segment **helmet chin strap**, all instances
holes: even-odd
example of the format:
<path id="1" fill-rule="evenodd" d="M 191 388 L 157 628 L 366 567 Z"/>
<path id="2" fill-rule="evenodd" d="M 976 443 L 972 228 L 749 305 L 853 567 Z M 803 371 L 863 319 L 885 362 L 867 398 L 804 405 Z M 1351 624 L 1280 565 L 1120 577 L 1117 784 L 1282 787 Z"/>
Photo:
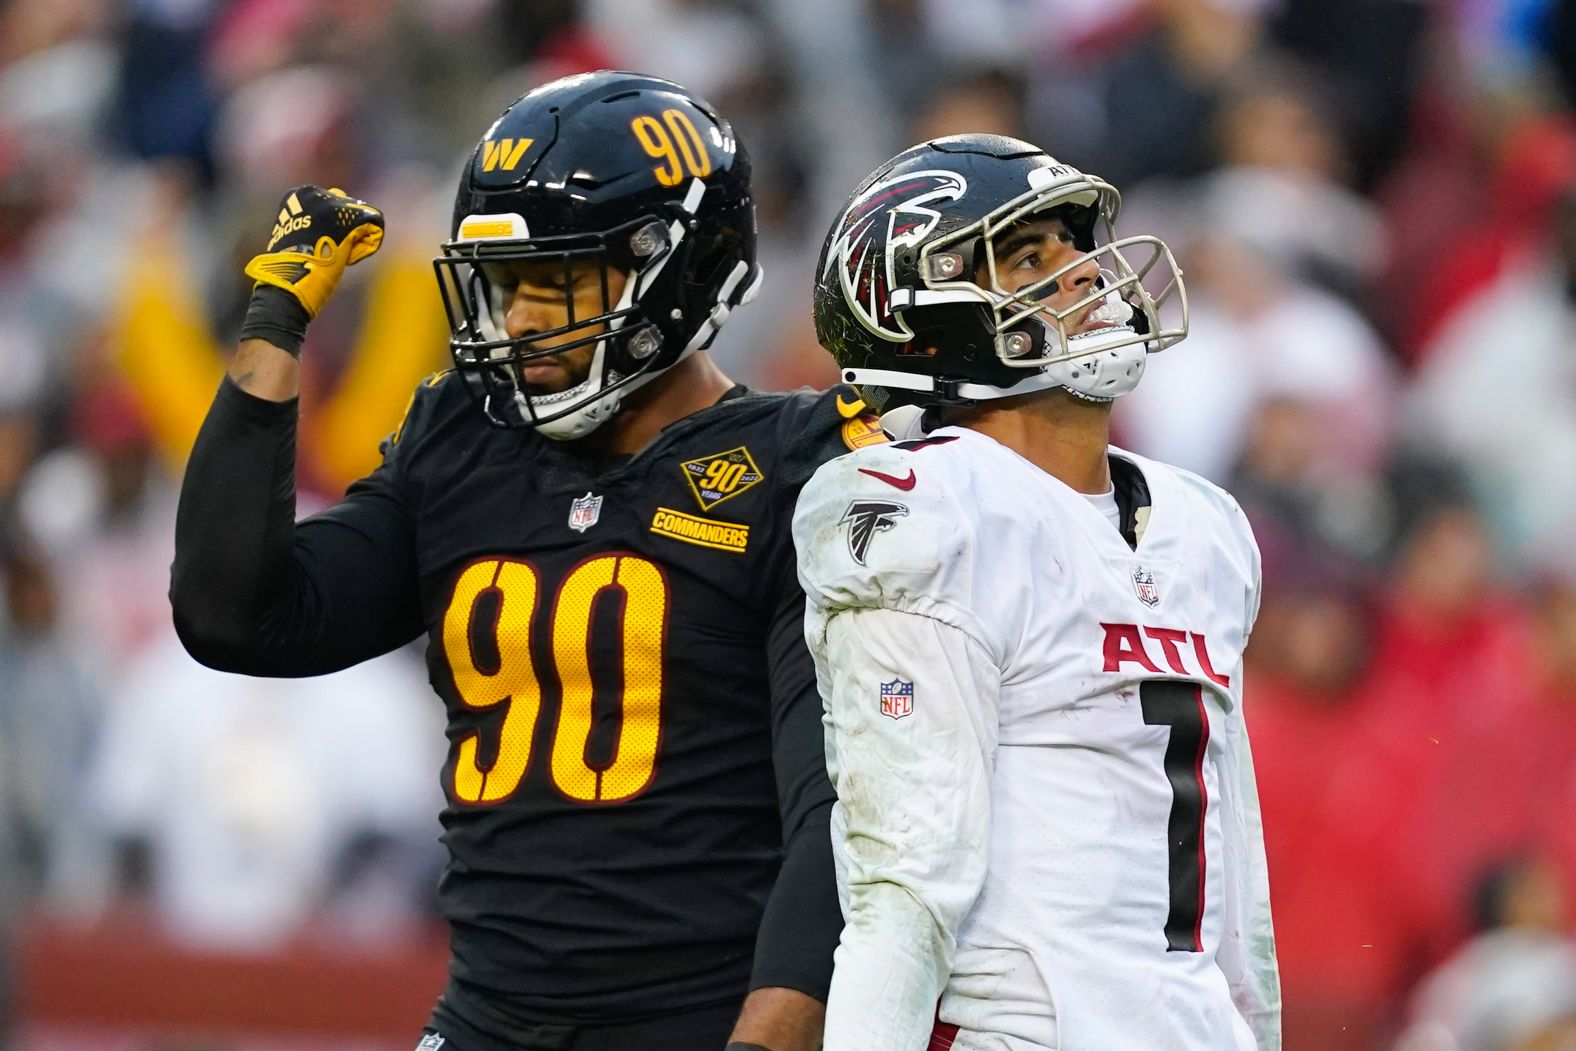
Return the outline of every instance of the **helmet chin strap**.
<path id="1" fill-rule="evenodd" d="M 1047 377 L 1080 399 L 1100 403 L 1108 403 L 1136 388 L 1147 366 L 1147 352 L 1142 344 L 1129 343 L 1072 360 L 1053 363 L 1043 367 Z"/>
<path id="2" fill-rule="evenodd" d="M 592 398 L 563 416 L 533 425 L 534 429 L 545 437 L 561 441 L 575 440 L 589 434 L 617 412 L 623 391 L 617 388 Z M 524 420 L 533 420 L 533 411 L 551 410 L 554 403 L 578 401 L 600 385 L 608 347 L 608 339 L 599 340 L 586 378 L 574 386 L 556 394 L 533 397 L 518 389 L 513 393 L 516 406 Z"/>
<path id="3" fill-rule="evenodd" d="M 1125 328 L 1093 332 L 1070 341 L 1080 356 L 1067 360 L 1052 362 L 1024 372 L 1026 377 L 1009 387 L 966 382 L 947 385 L 949 396 L 971 401 L 989 401 L 1060 388 L 1083 400 L 1105 404 L 1135 389 L 1146 368 L 1148 355 L 1145 342 L 1132 342 L 1133 330 Z M 927 393 L 941 393 L 934 377 L 892 370 L 847 368 L 842 371 L 843 382 Z M 1036 318 L 1034 323 L 1046 324 Z"/>
<path id="4" fill-rule="evenodd" d="M 996 340 L 996 352 L 1005 365 L 1023 368 L 1024 378 L 1006 387 L 979 383 L 936 381 L 933 377 L 894 370 L 847 368 L 842 372 L 843 381 L 864 386 L 933 393 L 965 401 L 990 401 L 1060 388 L 1087 402 L 1108 403 L 1136 388 L 1146 368 L 1150 342 L 1143 334 L 1149 330 L 1138 310 L 1113 288 L 1096 308 L 1086 315 L 1086 321 L 1104 322 L 1108 326 L 1081 333 L 1068 334 L 1042 312 L 1029 312 Z M 1036 354 L 1033 348 L 1065 346 L 1067 356 L 1037 364 L 1019 360 Z M 1101 270 L 1103 287 L 1116 285 L 1116 276 Z M 1058 287 L 1054 281 L 1041 292 L 1054 295 Z M 1006 348 L 1022 345 L 1024 353 L 1016 356 Z M 1037 334 L 1022 331 L 1023 326 L 1041 326 Z M 956 297 L 957 293 L 926 293 Z"/>
<path id="5" fill-rule="evenodd" d="M 1129 317 L 1116 328 L 1098 330 L 1068 337 L 1068 348 L 1078 356 L 1041 365 L 1042 374 L 1052 383 L 1069 391 L 1078 398 L 1099 403 L 1107 403 L 1135 389 L 1147 366 L 1148 351 L 1146 342 L 1134 341 L 1135 333 L 1130 324 L 1134 310 L 1113 296 L 1116 303 L 1127 309 Z M 1050 329 L 1050 324 L 1037 316 L 1033 321 Z"/>
<path id="6" fill-rule="evenodd" d="M 581 438 L 591 433 L 616 414 L 621 403 L 621 389 L 608 392 L 562 417 L 534 425 L 535 431 L 544 437 L 559 441 L 569 441 Z M 515 396 L 517 403 L 523 401 L 527 396 L 517 390 Z M 529 411 L 521 404 L 520 411 L 524 413 Z"/>

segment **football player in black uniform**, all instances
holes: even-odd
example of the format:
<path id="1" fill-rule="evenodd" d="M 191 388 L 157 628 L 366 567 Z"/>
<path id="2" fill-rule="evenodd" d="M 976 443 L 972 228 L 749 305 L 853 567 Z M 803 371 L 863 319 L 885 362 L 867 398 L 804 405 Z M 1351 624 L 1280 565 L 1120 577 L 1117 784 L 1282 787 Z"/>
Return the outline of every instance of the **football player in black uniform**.
<path id="1" fill-rule="evenodd" d="M 851 391 L 762 395 L 731 383 L 705 349 L 760 281 L 747 156 L 725 119 L 677 84 L 607 71 L 553 82 L 518 99 L 490 128 L 466 168 L 437 272 L 451 321 L 454 368 L 420 386 L 377 471 L 352 486 L 341 503 L 297 524 L 292 508 L 298 356 L 303 331 L 348 266 L 376 250 L 383 228 L 377 209 L 337 192 L 303 186 L 286 196 L 267 249 L 246 268 L 257 283 L 238 351 L 192 452 L 182 493 L 171 594 L 177 626 L 189 651 L 206 665 L 247 674 L 294 676 L 331 672 L 426 636 L 431 681 L 448 708 L 442 904 L 452 930 L 450 979 L 419 1046 L 460 1051 L 516 1049 L 694 1049 L 813 1049 L 841 922 L 832 873 L 819 698 L 802 634 L 803 607 L 789 530 L 797 489 L 821 461 L 881 436 Z"/>

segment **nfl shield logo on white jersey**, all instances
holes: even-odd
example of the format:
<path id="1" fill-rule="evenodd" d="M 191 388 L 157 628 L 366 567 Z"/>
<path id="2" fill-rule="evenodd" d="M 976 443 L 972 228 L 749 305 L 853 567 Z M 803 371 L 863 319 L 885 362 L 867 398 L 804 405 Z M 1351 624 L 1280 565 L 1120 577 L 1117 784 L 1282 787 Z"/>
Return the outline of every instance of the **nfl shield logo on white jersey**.
<path id="1" fill-rule="evenodd" d="M 880 702 L 881 714 L 895 720 L 910 715 L 913 710 L 914 688 L 913 683 L 898 679 L 880 684 Z"/>
<path id="2" fill-rule="evenodd" d="M 568 519 L 569 527 L 582 534 L 598 522 L 604 497 L 600 495 L 593 496 L 589 490 L 584 496 L 573 500 Z"/>
<path id="3" fill-rule="evenodd" d="M 1133 572 L 1132 577 L 1137 597 L 1148 607 L 1152 608 L 1158 605 L 1160 596 L 1153 573 L 1145 570 L 1140 566 Z"/>

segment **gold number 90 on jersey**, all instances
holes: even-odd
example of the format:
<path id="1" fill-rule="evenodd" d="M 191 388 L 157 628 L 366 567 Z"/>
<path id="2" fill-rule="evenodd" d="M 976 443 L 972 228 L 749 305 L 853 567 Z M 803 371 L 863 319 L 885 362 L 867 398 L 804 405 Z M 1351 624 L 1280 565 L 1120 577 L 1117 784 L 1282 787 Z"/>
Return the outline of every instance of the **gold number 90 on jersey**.
<path id="1" fill-rule="evenodd" d="M 637 557 L 606 555 L 581 564 L 562 582 L 551 611 L 553 657 L 562 687 L 561 711 L 549 761 L 554 786 L 567 798 L 585 802 L 617 802 L 639 794 L 653 778 L 659 736 L 663 679 L 663 646 L 668 603 L 667 583 L 656 565 Z M 494 762 L 484 770 L 478 763 L 479 735 L 473 732 L 457 741 L 452 787 L 455 798 L 474 804 L 496 804 L 516 791 L 529 765 L 543 695 L 531 656 L 530 635 L 539 600 L 539 574 L 529 563 L 505 558 L 474 562 L 457 579 L 443 622 L 443 644 L 461 701 L 475 711 L 506 705 Z M 621 716 L 611 764 L 597 769 L 585 755 L 593 727 L 594 686 L 590 664 L 590 635 L 595 604 L 609 590 L 621 592 L 624 602 Z M 484 596 L 496 603 L 492 627 L 493 652 L 478 653 L 471 626 Z"/>

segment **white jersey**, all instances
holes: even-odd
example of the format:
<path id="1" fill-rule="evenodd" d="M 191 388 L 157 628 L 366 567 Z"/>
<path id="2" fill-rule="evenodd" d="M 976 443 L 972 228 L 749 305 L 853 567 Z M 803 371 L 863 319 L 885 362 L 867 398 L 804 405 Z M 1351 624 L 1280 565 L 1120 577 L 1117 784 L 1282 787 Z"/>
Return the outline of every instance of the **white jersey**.
<path id="1" fill-rule="evenodd" d="M 1271 1051 L 1278 1048 L 1280 1006 L 1259 810 L 1242 711 L 1242 654 L 1258 605 L 1260 560 L 1245 517 L 1229 495 L 1195 475 L 1114 449 L 1142 472 L 1152 501 L 1135 551 L 1090 501 L 983 434 L 949 426 L 919 441 L 866 448 L 823 465 L 801 493 L 793 527 L 808 604 L 806 628 L 824 696 L 829 768 L 839 795 L 832 831 L 846 919 L 828 1006 L 825 1051 L 922 1051 L 937 1020 L 937 1044 L 961 1051 Z"/>

